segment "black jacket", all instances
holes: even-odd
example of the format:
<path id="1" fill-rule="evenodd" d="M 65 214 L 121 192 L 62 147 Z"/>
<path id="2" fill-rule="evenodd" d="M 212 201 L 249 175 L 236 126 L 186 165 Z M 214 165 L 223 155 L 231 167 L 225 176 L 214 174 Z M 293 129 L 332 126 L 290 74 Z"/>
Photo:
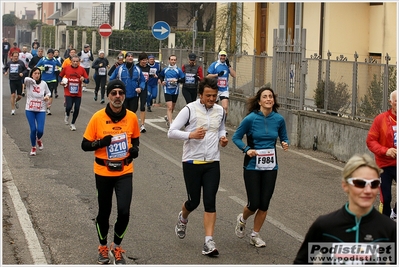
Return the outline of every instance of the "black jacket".
<path id="1" fill-rule="evenodd" d="M 394 250 L 396 253 L 396 223 L 387 216 L 380 213 L 373 207 L 370 212 L 359 219 L 347 209 L 348 203 L 340 209 L 327 215 L 320 216 L 310 227 L 300 248 L 294 261 L 294 264 L 308 264 L 308 243 L 319 243 L 323 242 L 334 243 L 365 243 L 394 242 L 395 246 Z M 396 257 L 393 263 L 390 264 L 396 264 Z"/>

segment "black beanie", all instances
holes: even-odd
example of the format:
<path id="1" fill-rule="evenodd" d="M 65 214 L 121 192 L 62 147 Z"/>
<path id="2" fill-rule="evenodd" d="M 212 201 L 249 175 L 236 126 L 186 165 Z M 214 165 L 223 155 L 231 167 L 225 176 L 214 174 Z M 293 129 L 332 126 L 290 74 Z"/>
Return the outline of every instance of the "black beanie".
<path id="1" fill-rule="evenodd" d="M 125 84 L 121 81 L 116 79 L 111 81 L 110 81 L 107 86 L 107 97 L 112 90 L 117 88 L 118 89 L 122 89 L 126 94 Z"/>

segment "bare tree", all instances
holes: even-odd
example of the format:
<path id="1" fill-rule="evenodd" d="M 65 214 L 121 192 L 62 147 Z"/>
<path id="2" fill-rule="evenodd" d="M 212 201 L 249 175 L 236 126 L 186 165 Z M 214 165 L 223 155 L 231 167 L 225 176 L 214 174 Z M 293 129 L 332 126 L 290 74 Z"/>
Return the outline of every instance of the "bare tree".
<path id="1" fill-rule="evenodd" d="M 186 23 L 187 27 L 190 28 L 194 21 L 195 17 L 195 13 L 197 10 L 197 28 L 199 32 L 209 32 L 212 28 L 214 24 L 215 15 L 216 9 L 216 3 L 178 3 L 176 6 L 176 3 L 165 3 L 164 6 L 168 9 L 174 9 L 177 7 L 187 13 L 188 17 Z M 178 18 L 173 18 L 176 19 Z"/>
<path id="2" fill-rule="evenodd" d="M 220 3 L 221 7 L 217 10 L 217 19 L 215 31 L 215 35 L 217 47 L 217 50 L 225 50 L 229 53 L 241 53 L 243 49 L 246 44 L 244 41 L 245 36 L 251 36 L 250 28 L 243 18 L 247 17 L 243 9 L 243 3 Z"/>

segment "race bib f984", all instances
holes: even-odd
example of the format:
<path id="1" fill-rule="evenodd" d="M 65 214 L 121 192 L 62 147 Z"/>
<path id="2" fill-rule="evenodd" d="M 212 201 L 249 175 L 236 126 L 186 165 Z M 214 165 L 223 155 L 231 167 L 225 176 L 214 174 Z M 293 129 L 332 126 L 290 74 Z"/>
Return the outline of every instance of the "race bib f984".
<path id="1" fill-rule="evenodd" d="M 273 170 L 276 165 L 276 159 L 275 150 L 273 149 L 263 149 L 259 150 L 256 150 L 257 154 L 256 159 L 256 164 L 255 169 L 262 170 Z"/>

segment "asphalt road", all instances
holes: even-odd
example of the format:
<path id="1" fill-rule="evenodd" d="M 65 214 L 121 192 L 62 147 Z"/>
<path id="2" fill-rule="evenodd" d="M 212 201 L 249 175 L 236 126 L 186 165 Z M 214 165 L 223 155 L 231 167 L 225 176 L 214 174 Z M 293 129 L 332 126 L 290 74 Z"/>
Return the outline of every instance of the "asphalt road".
<path id="1" fill-rule="evenodd" d="M 240 239 L 234 235 L 237 214 L 241 212 L 246 200 L 246 195 L 242 175 L 243 155 L 230 140 L 235 128 L 229 125 L 229 145 L 221 150 L 221 181 L 217 199 L 217 219 L 214 238 L 220 254 L 219 258 L 209 258 L 201 254 L 204 237 L 202 222 L 203 212 L 202 204 L 190 215 L 186 238 L 181 240 L 174 234 L 174 227 L 182 204 L 186 197 L 181 165 L 182 141 L 168 139 L 166 134 L 167 129 L 163 118 L 167 111 L 162 104 L 148 113 L 146 123 L 147 132 L 140 136 L 140 156 L 133 162 L 135 166 L 130 224 L 122 245 L 126 252 L 129 264 L 164 265 L 182 264 L 187 265 L 248 265 L 291 264 L 310 224 L 319 216 L 339 208 L 345 203 L 346 197 L 340 186 L 340 177 L 343 164 L 324 153 L 291 147 L 289 151 L 277 150 L 280 167 L 275 192 L 271 202 L 267 219 L 260 233 L 267 244 L 267 248 L 256 248 L 250 245 L 247 237 Z M 73 264 L 96 265 L 98 242 L 94 222 L 97 211 L 97 204 L 93 170 L 93 153 L 81 151 L 80 145 L 86 125 L 93 113 L 105 106 L 93 100 L 93 83 L 89 87 L 90 91 L 84 92 L 79 116 L 76 123 L 77 131 L 71 131 L 64 123 L 63 95 L 53 101 L 52 116 L 47 116 L 43 140 L 44 150 L 38 152 L 36 157 L 30 157 L 29 127 L 24 112 L 26 97 L 22 99 L 20 107 L 13 117 L 10 112 L 8 78 L 3 77 L 3 125 L 2 130 L 3 204 L 3 264 L 34 264 L 38 265 L 53 264 L 68 265 Z M 109 241 L 112 241 L 112 227 L 116 218 L 115 208 L 111 216 Z M 247 230 L 251 229 L 253 222 L 251 218 L 247 224 Z"/>

